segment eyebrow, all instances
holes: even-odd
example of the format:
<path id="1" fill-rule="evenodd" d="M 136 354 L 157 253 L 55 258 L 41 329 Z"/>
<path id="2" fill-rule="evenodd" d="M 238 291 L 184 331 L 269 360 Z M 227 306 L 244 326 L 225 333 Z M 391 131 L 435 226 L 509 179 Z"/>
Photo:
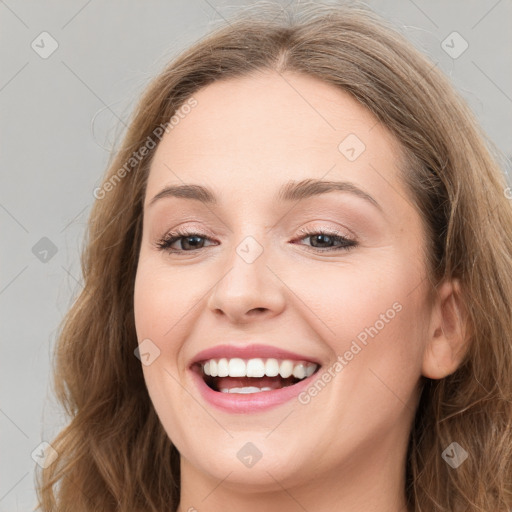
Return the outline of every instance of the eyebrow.
<path id="1" fill-rule="evenodd" d="M 299 201 L 305 199 L 334 191 L 341 191 L 350 193 L 369 202 L 383 213 L 381 205 L 369 194 L 352 183 L 345 181 L 327 181 L 315 179 L 307 179 L 300 181 L 291 181 L 284 184 L 278 191 L 274 198 L 275 200 L 285 202 Z M 213 205 L 219 204 L 217 198 L 214 192 L 210 188 L 196 184 L 184 184 L 167 186 L 154 196 L 148 205 L 150 206 L 160 199 L 171 197 L 190 199 Z"/>

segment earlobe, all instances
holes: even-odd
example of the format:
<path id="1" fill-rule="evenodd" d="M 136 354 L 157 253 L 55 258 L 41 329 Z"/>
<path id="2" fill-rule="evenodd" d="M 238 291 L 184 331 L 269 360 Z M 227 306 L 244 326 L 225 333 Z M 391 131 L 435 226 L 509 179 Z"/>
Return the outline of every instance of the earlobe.
<path id="1" fill-rule="evenodd" d="M 467 349 L 468 341 L 468 327 L 462 297 L 460 283 L 457 279 L 445 282 L 439 287 L 436 300 L 431 313 L 431 321 L 423 355 L 422 374 L 426 377 L 433 379 L 441 379 L 455 372 L 460 365 Z"/>

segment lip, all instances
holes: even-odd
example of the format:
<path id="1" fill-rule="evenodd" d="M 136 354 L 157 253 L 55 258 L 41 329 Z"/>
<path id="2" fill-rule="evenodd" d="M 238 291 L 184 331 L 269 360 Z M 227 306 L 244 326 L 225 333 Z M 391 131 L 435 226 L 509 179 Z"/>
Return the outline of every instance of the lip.
<path id="1" fill-rule="evenodd" d="M 234 393 L 224 393 L 215 391 L 208 386 L 204 380 L 199 367 L 196 365 L 188 370 L 191 374 L 193 382 L 198 389 L 202 397 L 207 403 L 224 412 L 245 414 L 262 412 L 276 407 L 294 399 L 310 385 L 320 370 L 320 367 L 312 375 L 293 385 L 275 390 L 244 394 Z"/>
<path id="2" fill-rule="evenodd" d="M 314 357 L 302 354 L 298 354 L 284 349 L 269 345 L 255 344 L 244 346 L 240 346 L 224 344 L 209 348 L 202 351 L 197 354 L 189 365 L 189 369 L 195 364 L 210 359 L 229 358 L 239 358 L 243 359 L 260 358 L 264 358 L 287 359 L 297 361 L 309 361 L 321 366 L 320 361 Z"/>
<path id="3" fill-rule="evenodd" d="M 322 366 L 318 358 L 302 354 L 295 353 L 282 348 L 278 348 L 274 346 L 258 344 L 253 344 L 245 346 L 238 346 L 225 344 L 205 349 L 197 354 L 188 367 L 193 381 L 205 401 L 215 407 L 225 412 L 234 413 L 255 413 L 273 408 L 290 401 L 295 398 L 310 385 Z M 234 393 L 224 393 L 215 391 L 208 386 L 203 378 L 199 363 L 210 359 L 231 358 L 235 357 L 243 359 L 262 358 L 288 359 L 295 361 L 308 361 L 318 365 L 318 369 L 310 376 L 295 384 L 275 390 L 244 394 Z"/>

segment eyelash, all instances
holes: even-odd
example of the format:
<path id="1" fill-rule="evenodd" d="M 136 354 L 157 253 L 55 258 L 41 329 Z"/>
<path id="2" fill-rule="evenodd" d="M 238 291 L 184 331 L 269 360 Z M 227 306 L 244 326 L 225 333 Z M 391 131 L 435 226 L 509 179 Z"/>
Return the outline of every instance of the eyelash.
<path id="1" fill-rule="evenodd" d="M 322 248 L 309 247 L 315 252 L 321 253 L 333 251 L 348 251 L 360 245 L 356 241 L 340 235 L 338 231 L 321 230 L 317 231 L 308 231 L 302 228 L 299 232 L 303 235 L 299 240 L 317 235 L 325 235 L 331 237 L 334 242 L 340 242 L 344 244 L 336 247 Z M 165 251 L 171 253 L 191 253 L 203 248 L 194 249 L 187 251 L 180 249 L 171 249 L 170 246 L 175 242 L 183 238 L 192 237 L 196 236 L 197 237 L 208 239 L 208 237 L 199 233 L 186 231 L 186 230 L 178 230 L 169 233 L 155 244 L 159 250 Z"/>

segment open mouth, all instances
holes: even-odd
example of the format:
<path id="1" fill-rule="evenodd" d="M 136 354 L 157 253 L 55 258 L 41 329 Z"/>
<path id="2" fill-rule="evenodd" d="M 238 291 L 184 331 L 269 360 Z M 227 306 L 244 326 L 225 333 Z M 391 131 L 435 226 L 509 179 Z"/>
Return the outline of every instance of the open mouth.
<path id="1" fill-rule="evenodd" d="M 202 361 L 194 364 L 193 369 L 200 374 L 208 387 L 214 391 L 224 393 L 235 393 L 244 394 L 265 392 L 292 386 L 316 373 L 320 369 L 318 364 L 306 361 L 281 360 L 272 358 L 266 359 L 258 358 L 246 360 L 238 358 L 222 358 Z"/>

